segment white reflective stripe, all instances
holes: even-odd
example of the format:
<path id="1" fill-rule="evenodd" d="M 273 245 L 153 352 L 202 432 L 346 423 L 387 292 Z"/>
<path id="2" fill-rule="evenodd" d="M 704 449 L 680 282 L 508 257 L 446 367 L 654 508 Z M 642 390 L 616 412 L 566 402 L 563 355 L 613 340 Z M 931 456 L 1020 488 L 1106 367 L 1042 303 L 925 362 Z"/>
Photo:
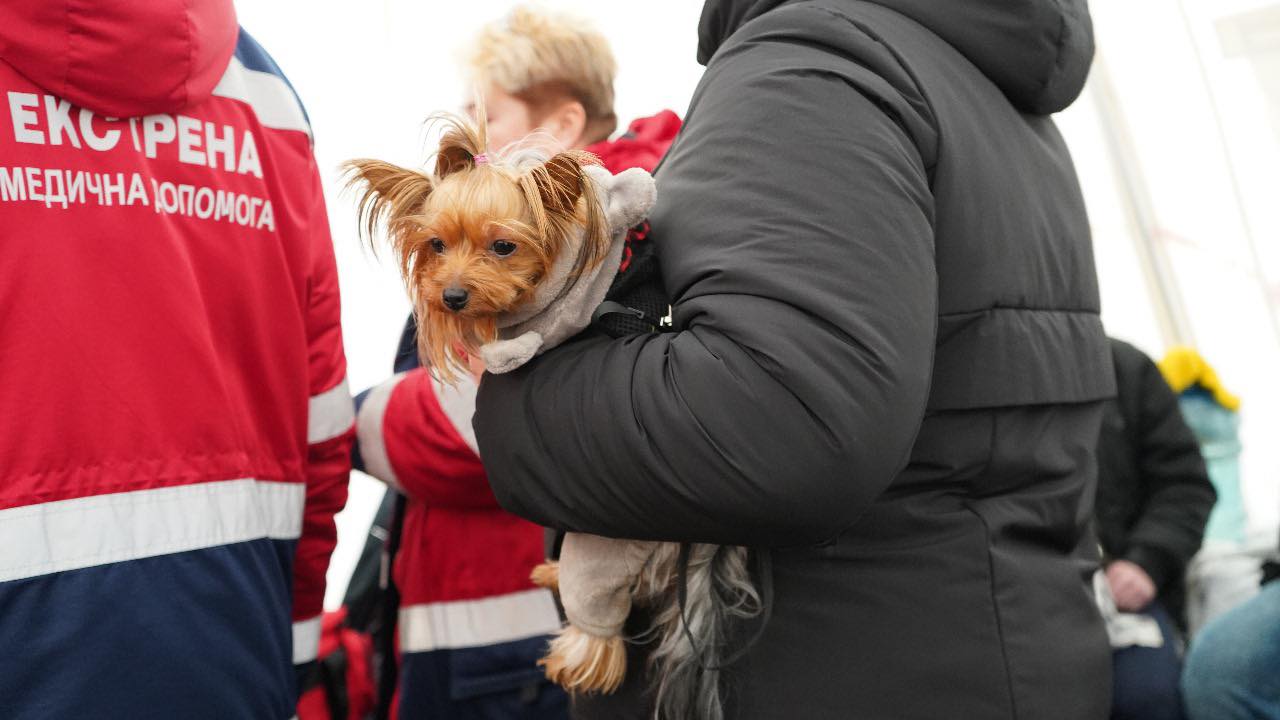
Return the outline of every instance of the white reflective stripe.
<path id="1" fill-rule="evenodd" d="M 436 381 L 434 385 L 439 406 L 469 447 L 478 454 L 478 448 L 472 422 L 475 410 L 478 384 L 474 378 L 469 374 L 459 378 L 456 387 Z"/>
<path id="2" fill-rule="evenodd" d="M 250 104 L 261 126 L 277 129 L 302 131 L 310 135 L 311 130 L 301 106 L 293 92 L 282 78 L 274 74 L 247 69 L 239 59 L 232 57 L 230 64 L 212 93 L 213 95 L 242 101 Z"/>
<path id="3" fill-rule="evenodd" d="M 293 648 L 293 664 L 297 665 L 315 660 L 317 656 L 322 627 L 320 615 L 310 619 L 301 621 L 295 621 L 292 626 Z"/>
<path id="4" fill-rule="evenodd" d="M 553 633 L 562 626 L 552 595 L 545 589 L 535 589 L 499 596 L 473 600 L 413 605 L 399 609 L 399 638 L 402 652 L 425 652 L 438 649 L 452 649 L 481 646 L 510 642 Z"/>
<path id="5" fill-rule="evenodd" d="M 77 498 L 0 510 L 0 582 L 265 538 L 294 539 L 300 537 L 305 493 L 304 484 L 237 479 Z"/>
<path id="6" fill-rule="evenodd" d="M 309 403 L 308 428 L 308 444 L 319 443 L 339 436 L 350 429 L 355 420 L 353 403 L 345 376 L 341 383 L 327 391 L 311 397 Z"/>
<path id="7" fill-rule="evenodd" d="M 356 431 L 360 452 L 364 465 L 364 472 L 394 487 L 399 487 L 395 473 L 388 456 L 383 430 L 387 405 L 395 387 L 403 380 L 405 373 L 400 373 L 369 391 L 356 418 Z"/>

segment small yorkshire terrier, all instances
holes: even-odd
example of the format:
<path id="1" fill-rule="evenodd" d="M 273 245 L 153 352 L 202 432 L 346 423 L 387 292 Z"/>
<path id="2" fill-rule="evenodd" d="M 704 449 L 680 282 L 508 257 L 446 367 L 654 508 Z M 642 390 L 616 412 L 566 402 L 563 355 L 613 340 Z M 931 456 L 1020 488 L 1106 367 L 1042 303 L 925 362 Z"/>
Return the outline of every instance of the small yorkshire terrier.
<path id="1" fill-rule="evenodd" d="M 652 177 L 637 168 L 612 176 L 588 153 L 572 151 L 554 154 L 519 148 L 491 157 L 486 150 L 485 125 L 446 115 L 437 117 L 445 126 L 432 175 L 367 158 L 346 163 L 350 185 L 360 189 L 358 208 L 363 232 L 371 239 L 379 224 L 385 224 L 416 312 L 420 356 L 441 381 L 452 382 L 477 355 L 490 372 L 506 372 L 586 328 L 616 273 L 627 231 L 646 217 L 655 197 Z M 543 664 L 549 678 L 572 692 L 613 692 L 626 674 L 626 652 L 622 630 L 634 602 L 650 608 L 653 624 L 639 639 L 657 642 L 651 667 L 657 688 L 656 718 L 721 718 L 717 662 L 731 622 L 757 614 L 761 600 L 750 580 L 744 547 L 692 545 L 685 561 L 686 600 L 679 600 L 680 545 L 626 540 L 568 533 L 558 562 L 538 566 L 531 577 L 537 585 L 559 591 L 569 623 L 553 641 Z"/>
<path id="2" fill-rule="evenodd" d="M 436 157 L 434 176 L 369 158 L 347 162 L 349 185 L 363 186 L 358 209 L 364 232 L 372 239 L 378 225 L 384 222 L 416 312 L 420 355 L 432 371 L 444 381 L 456 381 L 456 371 L 466 371 L 468 357 L 478 355 L 481 346 L 498 339 L 498 320 L 527 304 L 569 242 L 580 235 L 583 241 L 571 272 L 575 274 L 599 266 L 611 241 L 600 204 L 589 197 L 590 181 L 583 169 L 595 160 L 585 152 L 565 151 L 541 162 L 532 162 L 537 151 L 525 151 L 509 162 L 494 163 L 482 149 L 485 145 L 483 125 L 474 125 L 454 116 L 440 115 L 432 118 L 446 126 Z"/>

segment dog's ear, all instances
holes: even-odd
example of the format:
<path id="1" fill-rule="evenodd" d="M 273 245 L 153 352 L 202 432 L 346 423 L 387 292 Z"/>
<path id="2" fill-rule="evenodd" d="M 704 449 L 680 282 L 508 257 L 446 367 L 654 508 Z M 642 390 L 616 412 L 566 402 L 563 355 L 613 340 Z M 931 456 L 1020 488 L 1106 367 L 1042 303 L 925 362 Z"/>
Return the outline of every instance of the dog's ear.
<path id="1" fill-rule="evenodd" d="M 599 160 L 590 153 L 579 151 L 567 151 L 558 154 L 520 176 L 519 182 L 533 216 L 537 232 L 544 237 L 554 238 L 556 243 L 565 242 L 573 232 L 583 232 L 583 246 L 571 271 L 575 275 L 588 268 L 598 265 L 606 253 L 610 243 L 608 227 L 595 184 L 587 173 L 586 167 L 597 164 Z"/>
<path id="2" fill-rule="evenodd" d="M 405 218 L 420 214 L 434 187 L 431 178 L 422 172 L 401 167 L 383 161 L 368 159 L 358 159 L 346 162 L 343 166 L 347 188 L 356 188 L 359 194 L 358 214 L 361 230 L 371 243 L 378 225 L 382 223 L 395 235 L 397 230 L 396 225 Z"/>
<path id="3" fill-rule="evenodd" d="M 563 217 L 572 217 L 575 213 L 578 201 L 586 190 L 586 181 L 583 168 L 584 158 L 582 153 L 572 152 L 563 152 L 554 156 L 532 171 L 532 176 L 543 206 L 549 213 Z"/>
<path id="4" fill-rule="evenodd" d="M 437 153 L 436 160 L 435 177 L 442 179 L 453 173 L 474 167 L 475 163 L 475 155 L 468 146 L 466 140 L 459 131 L 452 129 L 444 133 Z"/>
<path id="5" fill-rule="evenodd" d="M 457 116 L 442 114 L 433 117 L 445 125 L 436 156 L 435 175 L 437 179 L 442 179 L 458 171 L 470 169 L 476 166 L 476 158 L 483 152 L 487 140 L 485 129 L 481 124 L 469 123 L 464 119 Z"/>
<path id="6" fill-rule="evenodd" d="M 583 232 L 582 247 L 572 271 L 575 274 L 599 264 L 610 247 L 611 239 L 598 188 L 586 169 L 598 163 L 598 159 L 589 153 L 578 151 L 565 151 L 554 156 L 528 173 L 524 183 L 526 195 L 531 206 L 536 206 L 535 221 L 543 234 L 553 233 L 563 238 L 570 232 Z"/>

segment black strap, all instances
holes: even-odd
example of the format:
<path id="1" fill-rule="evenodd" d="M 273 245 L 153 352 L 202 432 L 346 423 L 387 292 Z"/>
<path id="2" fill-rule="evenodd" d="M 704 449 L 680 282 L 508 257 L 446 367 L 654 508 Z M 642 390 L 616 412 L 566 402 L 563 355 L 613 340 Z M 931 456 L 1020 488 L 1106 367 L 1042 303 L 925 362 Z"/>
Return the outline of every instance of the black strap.
<path id="1" fill-rule="evenodd" d="M 382 569 L 383 603 L 381 610 L 381 622 L 375 634 L 375 652 L 378 658 L 378 695 L 374 719 L 379 720 L 388 720 L 398 680 L 398 668 L 395 655 L 395 640 L 400 597 L 392 576 L 393 562 L 400 546 L 404 520 L 406 500 L 403 495 L 397 495 L 384 553 Z"/>
<path id="2" fill-rule="evenodd" d="M 380 502 L 341 604 L 347 609 L 345 625 L 361 633 L 372 636 L 382 620 L 381 616 L 385 586 L 383 580 L 384 572 L 383 568 L 386 545 L 394 515 L 397 493 L 388 491 Z"/>
<path id="3" fill-rule="evenodd" d="M 348 663 L 345 649 L 340 643 L 335 650 L 324 657 L 297 667 L 299 678 L 299 697 L 316 688 L 320 688 L 323 693 L 330 717 L 335 719 L 346 719 L 349 713 L 349 693 L 347 685 L 347 675 Z M 346 626 L 339 628 L 338 632 L 342 633 Z"/>
<path id="4" fill-rule="evenodd" d="M 348 667 L 346 651 L 340 646 L 336 651 L 320 661 L 319 666 L 322 672 L 322 680 L 325 691 L 326 702 L 331 718 L 347 718 L 349 714 L 350 701 L 347 683 L 347 671 Z"/>
<path id="5" fill-rule="evenodd" d="M 615 314 L 631 316 L 650 326 L 651 331 L 658 331 L 664 327 L 661 318 L 654 318 L 648 315 L 642 310 L 624 305 L 614 301 L 607 300 L 602 302 L 593 312 L 591 319 L 592 325 L 599 325 L 602 318 Z"/>
<path id="6" fill-rule="evenodd" d="M 758 627 L 746 644 L 735 653 L 718 664 L 709 666 L 702 663 L 703 654 L 693 638 L 686 615 L 687 599 L 687 573 L 692 547 L 690 543 L 682 543 L 677 560 L 677 594 L 679 612 L 683 631 L 703 671 L 717 671 L 729 667 L 743 658 L 761 638 L 770 618 L 773 604 L 773 579 L 771 563 L 771 555 L 767 549 L 763 549 L 750 551 L 752 560 L 758 565 L 757 569 L 761 585 L 762 610 Z M 723 545 L 717 552 L 725 551 Z"/>

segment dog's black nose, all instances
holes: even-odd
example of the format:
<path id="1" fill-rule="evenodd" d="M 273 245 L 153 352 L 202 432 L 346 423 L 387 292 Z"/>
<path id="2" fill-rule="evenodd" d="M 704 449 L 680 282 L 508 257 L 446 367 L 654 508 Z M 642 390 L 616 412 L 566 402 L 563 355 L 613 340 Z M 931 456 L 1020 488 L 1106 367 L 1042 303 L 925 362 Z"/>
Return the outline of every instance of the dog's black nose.
<path id="1" fill-rule="evenodd" d="M 444 290 L 442 296 L 443 301 L 446 306 L 452 310 L 457 311 L 462 310 L 467 304 L 469 298 L 469 294 L 467 290 L 463 288 L 451 287 Z"/>

